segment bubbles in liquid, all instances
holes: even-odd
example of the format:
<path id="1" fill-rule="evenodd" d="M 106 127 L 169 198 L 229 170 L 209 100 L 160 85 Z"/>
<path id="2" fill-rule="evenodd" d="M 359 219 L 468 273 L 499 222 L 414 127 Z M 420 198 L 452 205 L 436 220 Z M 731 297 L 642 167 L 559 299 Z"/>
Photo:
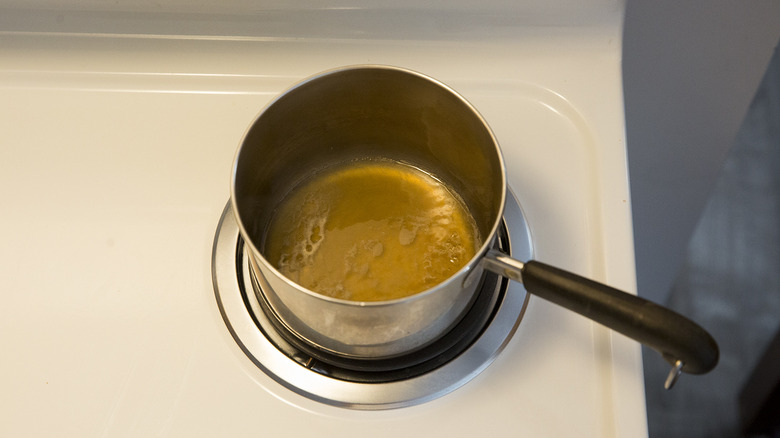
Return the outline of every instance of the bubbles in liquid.
<path id="1" fill-rule="evenodd" d="M 462 202 L 435 179 L 412 167 L 388 161 L 363 161 L 336 166 L 320 173 L 296 187 L 285 198 L 275 213 L 266 235 L 264 255 L 281 273 L 306 288 L 336 298 L 361 301 L 389 300 L 414 294 L 430 288 L 454 274 L 472 258 L 480 242 L 475 224 Z"/>
<path id="2" fill-rule="evenodd" d="M 327 215 L 327 208 L 323 208 L 316 200 L 309 200 L 306 206 L 315 210 L 313 211 L 324 211 L 324 214 L 317 214 L 298 218 L 301 227 L 300 232 L 289 235 L 284 244 L 292 248 L 278 257 L 278 264 L 277 268 L 284 272 L 288 272 L 293 273 L 298 272 L 304 267 L 313 264 L 313 257 L 323 240 L 323 233 Z"/>

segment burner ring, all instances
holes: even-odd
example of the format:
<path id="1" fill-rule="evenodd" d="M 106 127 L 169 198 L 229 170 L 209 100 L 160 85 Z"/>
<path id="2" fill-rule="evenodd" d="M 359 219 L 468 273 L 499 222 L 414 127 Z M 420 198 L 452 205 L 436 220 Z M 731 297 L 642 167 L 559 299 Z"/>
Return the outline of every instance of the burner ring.
<path id="1" fill-rule="evenodd" d="M 366 410 L 395 408 L 414 405 L 437 398 L 458 388 L 483 371 L 505 347 L 517 328 L 528 303 L 528 295 L 520 283 L 496 279 L 499 286 L 491 298 L 493 311 L 489 316 L 490 320 L 458 353 L 446 358 L 429 357 L 429 367 L 410 370 L 414 366 L 392 370 L 357 371 L 320 361 L 305 353 L 279 348 L 290 342 L 271 330 L 263 327 L 262 319 L 267 319 L 255 294 L 245 292 L 254 289 L 251 270 L 241 244 L 237 225 L 228 202 L 220 221 L 215 238 L 212 259 L 212 277 L 217 303 L 223 319 L 233 338 L 252 362 L 262 371 L 283 387 L 265 388 L 284 398 L 286 389 L 305 397 L 330 405 Z M 504 218 L 508 233 L 506 238 L 513 258 L 530 259 L 532 255 L 530 233 L 520 208 L 513 196 L 508 196 Z"/>

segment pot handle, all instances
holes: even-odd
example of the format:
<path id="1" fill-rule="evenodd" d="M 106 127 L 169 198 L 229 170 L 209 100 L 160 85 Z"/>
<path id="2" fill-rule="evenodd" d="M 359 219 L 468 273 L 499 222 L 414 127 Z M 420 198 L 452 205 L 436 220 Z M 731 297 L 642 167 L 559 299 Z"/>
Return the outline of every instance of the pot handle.
<path id="1" fill-rule="evenodd" d="M 691 320 L 671 310 L 639 297 L 558 268 L 536 261 L 520 262 L 495 249 L 490 249 L 483 259 L 484 268 L 513 280 L 522 282 L 528 292 L 580 314 L 658 351 L 673 367 L 665 384 L 666 389 L 671 389 L 681 371 L 693 374 L 705 374 L 715 367 L 719 358 L 719 350 L 717 344 L 710 334 Z"/>

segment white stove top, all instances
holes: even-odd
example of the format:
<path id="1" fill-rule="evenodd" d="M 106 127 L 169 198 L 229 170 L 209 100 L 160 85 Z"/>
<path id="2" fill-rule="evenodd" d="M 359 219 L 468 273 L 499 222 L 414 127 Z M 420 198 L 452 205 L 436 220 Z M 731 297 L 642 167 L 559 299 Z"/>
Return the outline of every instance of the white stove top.
<path id="1" fill-rule="evenodd" d="M 4 359 L 0 365 L 0 436 L 246 436 L 264 432 L 297 437 L 301 428 L 326 436 L 466 435 L 488 432 L 494 436 L 646 436 L 640 346 L 579 316 L 533 297 L 516 334 L 495 362 L 471 382 L 444 397 L 415 407 L 376 412 L 354 411 L 318 404 L 284 389 L 257 369 L 231 338 L 217 309 L 210 273 L 212 239 L 228 196 L 231 160 L 245 130 L 265 102 L 301 78 L 337 66 L 366 63 L 398 65 L 425 73 L 446 83 L 469 99 L 488 121 L 502 146 L 511 186 L 530 224 L 537 259 L 584 274 L 626 290 L 635 290 L 620 73 L 621 4 L 584 26 L 543 26 L 499 32 L 500 38 L 479 38 L 472 27 L 461 40 L 369 38 L 207 37 L 100 32 L 42 31 L 35 11 L 14 12 L 34 24 L 32 33 L 0 21 L 0 195 L 5 205 L 0 220 L 0 263 L 3 275 L 0 339 Z"/>

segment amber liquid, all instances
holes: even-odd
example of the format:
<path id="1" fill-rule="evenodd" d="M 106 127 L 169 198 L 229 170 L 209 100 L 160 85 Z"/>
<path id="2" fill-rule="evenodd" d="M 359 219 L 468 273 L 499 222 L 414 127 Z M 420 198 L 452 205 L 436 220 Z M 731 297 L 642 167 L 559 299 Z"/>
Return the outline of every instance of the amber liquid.
<path id="1" fill-rule="evenodd" d="M 266 235 L 264 256 L 284 275 L 305 288 L 336 298 L 358 301 L 378 301 L 396 299 L 415 294 L 438 284 L 459 270 L 474 256 L 480 240 L 475 223 L 462 201 L 437 180 L 413 167 L 389 161 L 360 161 L 329 168 L 297 186 L 286 196 L 273 216 Z"/>

